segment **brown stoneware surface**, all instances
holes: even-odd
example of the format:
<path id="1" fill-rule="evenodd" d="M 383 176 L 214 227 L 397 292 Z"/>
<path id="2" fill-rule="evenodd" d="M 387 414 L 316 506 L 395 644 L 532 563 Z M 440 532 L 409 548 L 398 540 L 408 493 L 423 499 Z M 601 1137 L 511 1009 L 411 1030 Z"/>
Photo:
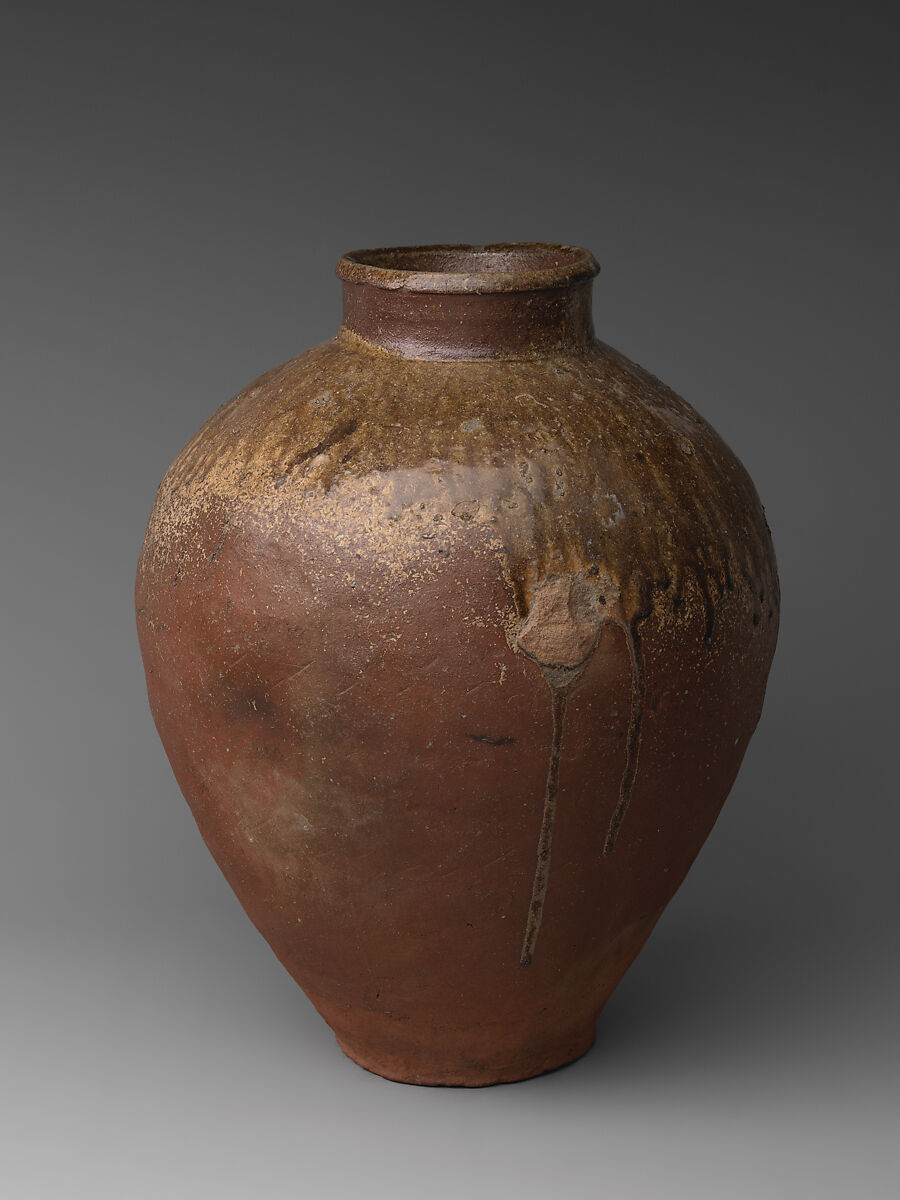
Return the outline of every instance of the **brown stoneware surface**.
<path id="1" fill-rule="evenodd" d="M 139 634 L 154 718 L 177 778 L 207 844 L 249 915 L 356 1062 L 390 1078 L 416 1083 L 480 1085 L 538 1074 L 581 1055 L 593 1042 L 596 1017 L 682 880 L 716 819 L 758 720 L 778 626 L 778 585 L 770 537 L 754 487 L 738 460 L 687 402 L 593 336 L 589 307 L 595 260 L 577 247 L 514 244 L 495 247 L 418 247 L 355 253 L 340 260 L 346 318 L 336 337 L 269 372 L 220 409 L 179 455 L 160 487 L 141 554 L 136 589 Z"/>

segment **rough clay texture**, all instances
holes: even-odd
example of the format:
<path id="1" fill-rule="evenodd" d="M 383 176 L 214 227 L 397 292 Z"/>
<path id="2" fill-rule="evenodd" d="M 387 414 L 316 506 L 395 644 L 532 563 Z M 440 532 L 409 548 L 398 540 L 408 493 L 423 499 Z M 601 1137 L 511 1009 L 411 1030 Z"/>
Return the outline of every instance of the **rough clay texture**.
<path id="1" fill-rule="evenodd" d="M 600 615 L 597 599 L 587 580 L 571 575 L 550 576 L 535 588 L 528 616 L 522 623 L 516 638 L 517 647 L 544 667 L 573 669 L 583 664 L 596 643 L 600 625 Z"/>
<path id="2" fill-rule="evenodd" d="M 595 1018 L 689 868 L 728 793 L 758 718 L 777 631 L 778 589 L 770 539 L 759 502 L 744 469 L 705 421 L 660 382 L 601 343 L 546 357 L 445 362 L 404 358 L 343 329 L 336 338 L 267 373 L 216 413 L 178 457 L 161 485 L 142 550 L 136 588 L 139 633 L 156 726 L 204 838 L 251 918 L 333 1028 L 345 1052 L 373 1071 L 408 1082 L 476 1085 L 531 1076 L 581 1055 L 593 1042 Z"/>

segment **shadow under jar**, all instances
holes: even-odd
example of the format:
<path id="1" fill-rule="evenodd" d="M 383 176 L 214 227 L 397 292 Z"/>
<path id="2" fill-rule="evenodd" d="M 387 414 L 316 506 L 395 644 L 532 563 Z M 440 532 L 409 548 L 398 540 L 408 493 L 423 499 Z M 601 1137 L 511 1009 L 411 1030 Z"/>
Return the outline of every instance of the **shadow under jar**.
<path id="1" fill-rule="evenodd" d="M 211 852 L 254 923 L 357 1063 L 391 1079 L 420 1084 L 482 1085 L 532 1076 L 573 1060 L 592 1046 L 597 1015 L 681 882 L 717 818 L 758 719 L 778 626 L 778 584 L 770 537 L 756 492 L 741 464 L 702 417 L 662 383 L 594 337 L 590 313 L 595 260 L 584 249 L 550 244 L 384 248 L 341 258 L 345 320 L 335 337 L 265 374 L 216 413 L 175 460 L 159 490 L 140 557 L 136 588 L 138 626 L 153 716 L 175 773 Z"/>

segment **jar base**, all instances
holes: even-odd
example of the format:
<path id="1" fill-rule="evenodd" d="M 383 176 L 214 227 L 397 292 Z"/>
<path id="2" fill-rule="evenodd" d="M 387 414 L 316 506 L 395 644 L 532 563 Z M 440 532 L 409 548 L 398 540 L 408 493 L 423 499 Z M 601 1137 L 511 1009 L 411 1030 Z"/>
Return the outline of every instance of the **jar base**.
<path id="1" fill-rule="evenodd" d="M 463 1063 L 443 1065 L 438 1061 L 420 1063 L 397 1056 L 380 1054 L 364 1046 L 351 1045 L 335 1035 L 342 1052 L 361 1068 L 394 1082 L 419 1086 L 477 1088 L 515 1082 L 549 1073 L 577 1061 L 593 1047 L 597 1033 L 593 1024 L 589 1029 L 569 1038 L 559 1040 L 552 1049 L 531 1055 L 526 1049 L 517 1060 L 503 1064 Z"/>

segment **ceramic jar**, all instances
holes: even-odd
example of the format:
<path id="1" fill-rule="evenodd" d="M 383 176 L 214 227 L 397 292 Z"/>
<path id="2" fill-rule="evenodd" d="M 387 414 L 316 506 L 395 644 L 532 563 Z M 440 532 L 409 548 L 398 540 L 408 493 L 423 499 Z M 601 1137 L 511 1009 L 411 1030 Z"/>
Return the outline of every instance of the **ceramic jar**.
<path id="1" fill-rule="evenodd" d="M 535 1075 L 582 1055 L 593 1042 L 596 1017 L 684 877 L 717 817 L 758 720 L 778 627 L 778 584 L 770 537 L 755 489 L 736 457 L 694 409 L 654 377 L 594 337 L 590 312 L 595 260 L 581 248 L 546 244 L 401 248 L 353 253 L 339 260 L 345 318 L 336 336 L 264 375 L 219 410 L 181 452 L 160 486 L 141 554 L 136 587 L 138 627 L 153 715 L 175 773 L 210 850 L 252 920 L 357 1063 L 390 1078 L 414 1083 L 479 1085 Z"/>

